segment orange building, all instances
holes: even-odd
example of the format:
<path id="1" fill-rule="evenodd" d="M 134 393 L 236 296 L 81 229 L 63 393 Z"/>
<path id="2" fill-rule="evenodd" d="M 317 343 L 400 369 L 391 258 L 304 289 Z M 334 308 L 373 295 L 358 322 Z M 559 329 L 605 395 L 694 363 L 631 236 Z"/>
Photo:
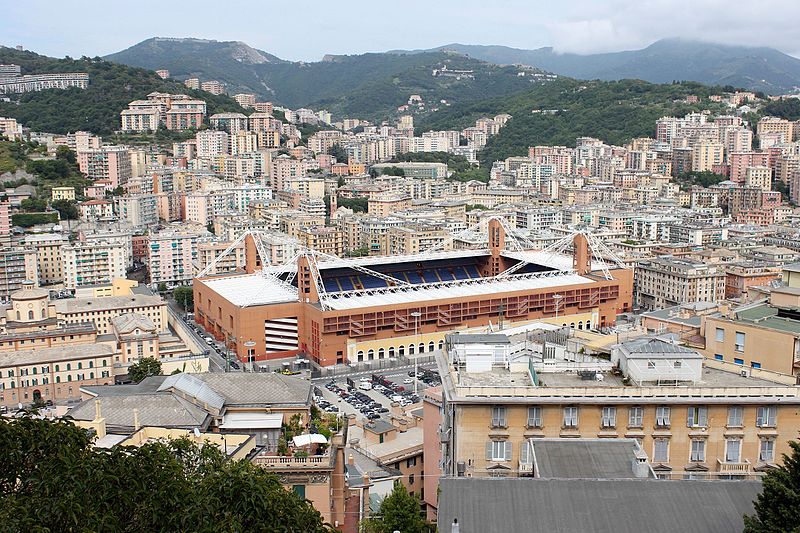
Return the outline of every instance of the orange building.
<path id="1" fill-rule="evenodd" d="M 614 324 L 617 314 L 631 310 L 633 271 L 621 267 L 603 271 L 591 258 L 587 238 L 579 233 L 574 240 L 575 257 L 534 251 L 507 251 L 505 226 L 496 218 L 488 221 L 488 249 L 430 252 L 415 255 L 317 261 L 315 253 L 300 254 L 296 264 L 261 269 L 257 240 L 250 234 L 244 239 L 248 274 L 198 278 L 194 280 L 195 319 L 219 340 L 224 340 L 242 361 L 273 359 L 303 353 L 320 366 L 406 355 L 414 353 L 415 345 L 394 345 L 375 350 L 353 352 L 352 343 L 414 337 L 501 322 L 509 323 L 580 313 L 593 313 L 592 324 L 601 327 Z M 436 345 L 431 341 L 428 352 Z"/>

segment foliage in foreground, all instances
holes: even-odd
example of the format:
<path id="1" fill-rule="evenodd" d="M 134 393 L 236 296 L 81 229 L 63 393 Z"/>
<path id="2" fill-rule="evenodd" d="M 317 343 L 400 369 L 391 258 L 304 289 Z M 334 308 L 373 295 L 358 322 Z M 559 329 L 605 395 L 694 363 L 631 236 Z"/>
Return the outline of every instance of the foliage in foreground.
<path id="1" fill-rule="evenodd" d="M 138 383 L 147 377 L 161 375 L 162 371 L 162 367 L 161 362 L 153 357 L 144 357 L 138 362 L 133 364 L 129 367 L 128 374 L 132 381 Z"/>
<path id="2" fill-rule="evenodd" d="M 247 461 L 227 461 L 217 446 L 207 444 L 200 448 L 186 439 L 148 443 L 141 447 L 117 447 L 110 450 L 93 448 L 88 433 L 65 419 L 52 421 L 24 417 L 16 419 L 0 419 L 0 527 L 1 531 L 37 533 L 56 532 L 332 532 L 312 505 L 282 487 L 276 477 Z"/>
<path id="3" fill-rule="evenodd" d="M 744 517 L 745 527 L 745 533 L 775 533 L 800 532 L 800 443 L 792 441 L 790 445 L 792 449 L 791 455 L 783 454 L 783 465 L 769 471 L 763 479 L 763 488 L 754 505 L 756 511 L 754 515 Z"/>
<path id="4" fill-rule="evenodd" d="M 366 533 L 391 533 L 398 531 L 405 533 L 427 533 L 431 531 L 431 527 L 422 516 L 420 502 L 417 495 L 408 493 L 405 487 L 399 481 L 395 481 L 393 492 L 383 499 L 378 516 L 365 520 L 363 525 Z"/>

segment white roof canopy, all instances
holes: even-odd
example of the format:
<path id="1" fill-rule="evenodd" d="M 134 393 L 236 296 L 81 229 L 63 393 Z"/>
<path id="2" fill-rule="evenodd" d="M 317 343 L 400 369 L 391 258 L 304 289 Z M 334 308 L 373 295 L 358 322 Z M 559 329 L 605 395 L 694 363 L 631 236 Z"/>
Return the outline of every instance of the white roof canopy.
<path id="1" fill-rule="evenodd" d="M 246 430 L 244 429 L 278 429 L 282 427 L 283 415 L 279 413 L 238 412 L 237 412 L 224 414 L 223 422 L 219 427 L 222 429 Z"/>

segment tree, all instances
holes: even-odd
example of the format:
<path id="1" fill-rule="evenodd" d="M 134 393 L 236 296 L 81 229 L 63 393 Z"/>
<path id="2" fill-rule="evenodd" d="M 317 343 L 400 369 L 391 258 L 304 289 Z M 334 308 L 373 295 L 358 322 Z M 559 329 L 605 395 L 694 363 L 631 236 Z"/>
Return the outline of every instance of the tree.
<path id="1" fill-rule="evenodd" d="M 283 487 L 274 475 L 246 460 L 228 461 L 216 443 L 198 445 L 186 438 L 167 441 L 149 442 L 139 447 L 93 448 L 91 433 L 65 419 L 48 420 L 24 416 L 16 419 L 0 418 L 0 448 L 4 450 L 0 463 L 0 523 L 5 531 L 111 531 L 129 533 L 144 531 L 179 532 L 237 531 L 332 532 L 332 528 L 323 525 L 321 515 L 311 505 Z"/>
<path id="2" fill-rule="evenodd" d="M 185 311 L 190 312 L 193 308 L 193 291 L 192 287 L 181 286 L 174 289 L 173 294 L 175 301 L 181 305 Z"/>
<path id="3" fill-rule="evenodd" d="M 366 530 L 370 533 L 391 533 L 395 531 L 401 531 L 405 533 L 428 533 L 431 529 L 421 514 L 420 500 L 417 495 L 408 493 L 404 485 L 396 480 L 393 490 L 381 503 L 379 515 L 366 521 Z"/>
<path id="4" fill-rule="evenodd" d="M 56 159 L 64 160 L 71 165 L 77 165 L 77 158 L 75 152 L 66 146 L 61 145 L 56 148 Z"/>
<path id="5" fill-rule="evenodd" d="M 32 198 L 26 198 L 21 201 L 20 206 L 21 210 L 27 212 L 41 212 L 45 211 L 47 207 L 47 201 L 41 198 Z"/>
<path id="6" fill-rule="evenodd" d="M 62 220 L 76 220 L 79 216 L 79 212 L 76 203 L 73 201 L 61 199 L 51 202 L 51 207 L 57 211 L 58 211 Z"/>
<path id="7" fill-rule="evenodd" d="M 165 282 L 159 282 L 157 286 L 157 289 L 159 293 L 163 293 L 167 291 L 167 286 Z"/>
<path id="8" fill-rule="evenodd" d="M 147 377 L 161 375 L 162 371 L 162 367 L 160 361 L 152 357 L 144 357 L 139 362 L 130 366 L 128 374 L 132 381 L 138 383 Z"/>
<path id="9" fill-rule="evenodd" d="M 783 465 L 769 471 L 763 479 L 762 490 L 754 504 L 755 510 L 755 515 L 744 517 L 745 526 L 744 533 L 767 533 L 800 532 L 800 444 L 793 440 L 790 444 L 792 450 L 791 455 L 783 454 Z"/>
<path id="10" fill-rule="evenodd" d="M 328 149 L 328 154 L 332 156 L 336 159 L 337 163 L 348 163 L 348 157 L 347 150 L 339 144 L 334 144 Z"/>

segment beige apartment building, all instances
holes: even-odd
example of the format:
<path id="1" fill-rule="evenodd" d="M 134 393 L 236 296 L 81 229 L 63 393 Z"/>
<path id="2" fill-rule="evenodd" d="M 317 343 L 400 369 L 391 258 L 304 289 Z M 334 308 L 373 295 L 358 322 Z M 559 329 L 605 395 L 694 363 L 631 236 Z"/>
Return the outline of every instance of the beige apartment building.
<path id="1" fill-rule="evenodd" d="M 444 243 L 451 235 L 447 229 L 442 227 L 433 227 L 421 224 L 410 225 L 390 228 L 387 233 L 388 249 L 387 253 L 390 255 L 401 255 L 416 254 L 435 247 L 440 250 L 452 250 L 452 242 Z"/>
<path id="2" fill-rule="evenodd" d="M 62 247 L 61 252 L 63 267 L 63 279 L 65 287 L 71 289 L 86 285 L 94 285 L 110 283 L 117 278 L 124 278 L 126 274 L 127 258 L 125 244 L 117 241 L 98 241 L 94 240 L 90 242 L 77 242 Z"/>
<path id="3" fill-rule="evenodd" d="M 384 217 L 389 216 L 399 211 L 407 209 L 411 207 L 411 197 L 402 195 L 385 194 L 372 197 L 368 199 L 368 214 L 373 216 Z"/>
<path id="4" fill-rule="evenodd" d="M 726 275 L 723 269 L 716 266 L 683 258 L 667 256 L 636 263 L 635 272 L 635 300 L 638 306 L 646 310 L 653 310 L 688 302 L 717 302 L 725 297 Z"/>
<path id="5" fill-rule="evenodd" d="M 442 444 L 442 476 L 515 477 L 532 476 L 531 440 L 539 438 L 626 438 L 638 440 L 657 476 L 669 479 L 740 479 L 754 476 L 778 463 L 800 428 L 800 392 L 793 378 L 757 369 L 743 375 L 737 365 L 704 359 L 699 353 L 657 338 L 644 337 L 613 346 L 611 361 L 581 357 L 558 339 L 559 332 L 548 332 L 547 342 L 527 349 L 524 342 L 505 335 L 449 336 L 446 349 L 437 353 L 437 363 L 443 380 L 440 431 L 425 437 L 427 451 L 429 437 Z M 438 469 L 427 461 L 426 477 L 435 475 Z"/>
<path id="6" fill-rule="evenodd" d="M 39 284 L 43 286 L 49 285 L 60 284 L 64 282 L 62 253 L 61 252 L 62 247 L 68 244 L 68 240 L 62 235 L 58 234 L 35 234 L 26 236 L 25 242 L 27 246 L 36 250 L 36 256 L 38 272 Z"/>
<path id="7" fill-rule="evenodd" d="M 795 123 L 788 120 L 776 117 L 762 117 L 757 124 L 757 135 L 760 137 L 766 134 L 770 134 L 777 133 L 783 136 L 783 142 L 788 143 L 794 140 L 794 133 Z"/>
<path id="8" fill-rule="evenodd" d="M 303 226 L 298 228 L 295 235 L 301 246 L 330 255 L 342 256 L 344 248 L 344 233 L 340 230 L 335 228 L 315 226 L 313 227 L 307 227 Z"/>
<path id="9" fill-rule="evenodd" d="M 720 165 L 724 162 L 724 145 L 720 142 L 708 140 L 702 140 L 695 145 L 692 149 L 692 170 L 698 172 L 707 171 L 711 171 L 715 166 Z"/>

